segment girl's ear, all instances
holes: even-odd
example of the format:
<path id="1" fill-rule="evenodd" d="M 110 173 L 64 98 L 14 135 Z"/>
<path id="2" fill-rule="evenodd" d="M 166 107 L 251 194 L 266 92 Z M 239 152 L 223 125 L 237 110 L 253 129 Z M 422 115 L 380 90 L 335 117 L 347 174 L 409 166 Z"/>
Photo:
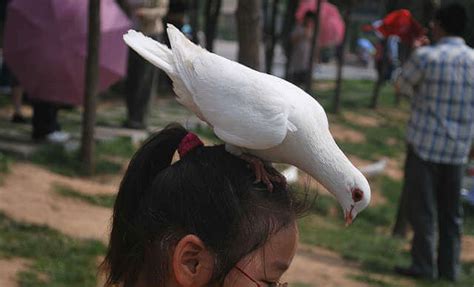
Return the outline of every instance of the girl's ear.
<path id="1" fill-rule="evenodd" d="M 214 264 L 214 258 L 207 249 L 202 241 L 196 235 L 187 235 L 179 241 L 174 250 L 172 258 L 172 272 L 176 281 L 179 286 L 188 287 L 207 286 L 208 283 L 212 276 Z"/>

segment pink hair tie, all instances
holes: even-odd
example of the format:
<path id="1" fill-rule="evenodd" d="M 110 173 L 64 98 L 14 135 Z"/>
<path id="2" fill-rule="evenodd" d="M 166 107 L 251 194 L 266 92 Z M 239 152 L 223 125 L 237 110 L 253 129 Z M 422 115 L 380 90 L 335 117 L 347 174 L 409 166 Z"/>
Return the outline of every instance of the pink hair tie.
<path id="1" fill-rule="evenodd" d="M 193 133 L 189 132 L 188 133 L 181 141 L 178 147 L 178 152 L 180 156 L 180 158 L 182 158 L 189 152 L 199 146 L 204 146 L 203 142 L 200 140 L 198 136 Z"/>

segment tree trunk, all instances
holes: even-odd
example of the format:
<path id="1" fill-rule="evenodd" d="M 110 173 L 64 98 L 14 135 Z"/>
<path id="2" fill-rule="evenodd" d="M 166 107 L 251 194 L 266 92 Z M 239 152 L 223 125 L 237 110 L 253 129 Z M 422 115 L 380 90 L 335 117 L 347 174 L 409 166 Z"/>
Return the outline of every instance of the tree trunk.
<path id="1" fill-rule="evenodd" d="M 306 77 L 306 92 L 311 95 L 312 85 L 312 76 L 314 68 L 314 57 L 315 51 L 317 48 L 317 41 L 319 34 L 320 20 L 321 8 L 322 0 L 318 0 L 314 20 L 314 29 L 311 42 L 311 46 L 310 57 L 308 65 L 308 73 Z"/>
<path id="2" fill-rule="evenodd" d="M 288 0 L 287 3 L 285 16 L 280 37 L 283 41 L 282 42 L 286 57 L 285 70 L 285 79 L 289 80 L 289 69 L 291 61 L 293 47 L 290 38 L 291 33 L 294 27 L 295 22 L 295 18 L 294 16 L 296 12 L 298 1 Z"/>
<path id="3" fill-rule="evenodd" d="M 265 17 L 265 30 L 264 28 L 265 34 L 265 72 L 270 74 L 272 72 L 274 56 L 275 47 L 277 39 L 276 25 L 276 21 L 278 10 L 279 0 L 272 0 L 270 5 L 271 9 L 270 14 L 268 12 L 268 6 L 266 14 L 271 17 Z"/>
<path id="4" fill-rule="evenodd" d="M 83 116 L 82 134 L 81 143 L 81 158 L 84 170 L 87 175 L 93 174 L 95 169 L 94 150 L 95 152 L 94 131 L 96 116 L 96 101 L 98 94 L 99 66 L 100 32 L 100 0 L 89 0 L 89 13 L 88 36 L 88 44 L 86 64 L 84 109 Z"/>
<path id="5" fill-rule="evenodd" d="M 388 0 L 385 6 L 386 6 L 386 12 L 388 13 L 393 11 L 397 9 L 398 9 L 398 0 Z"/>
<path id="6" fill-rule="evenodd" d="M 260 20 L 260 14 L 261 0 L 239 0 L 236 14 L 239 45 L 239 49 L 238 58 L 239 62 L 253 69 L 260 70 L 260 51 L 259 51 L 261 35 Z"/>
<path id="7" fill-rule="evenodd" d="M 218 20 L 219 15 L 222 2 L 222 0 L 207 0 L 206 2 L 205 11 L 206 15 L 205 16 L 205 25 L 206 45 L 206 49 L 212 52 L 214 47 L 214 42 L 216 35 Z"/>
<path id="8" fill-rule="evenodd" d="M 335 92 L 334 101 L 334 113 L 339 113 L 341 104 L 341 101 L 342 77 L 343 68 L 345 60 L 345 56 L 344 54 L 348 36 L 348 32 L 350 25 L 351 21 L 351 17 L 353 5 L 353 0 L 350 0 L 347 5 L 346 11 L 344 15 L 344 22 L 346 26 L 342 44 L 338 47 L 337 56 L 338 63 L 337 68 L 337 76 Z"/>
<path id="9" fill-rule="evenodd" d="M 192 40 L 194 43 L 198 43 L 198 40 L 197 33 L 199 30 L 199 24 L 198 20 L 199 10 L 198 0 L 191 0 L 191 5 L 190 20 L 190 24 L 192 28 Z"/>
<path id="10" fill-rule="evenodd" d="M 383 47 L 381 63 L 381 67 L 378 71 L 378 78 L 374 86 L 374 87 L 370 108 L 375 109 L 377 108 L 380 94 L 380 90 L 383 85 L 385 81 L 385 76 L 387 72 L 388 66 L 388 53 L 387 40 L 383 40 L 383 44 L 382 42 Z"/>
<path id="11" fill-rule="evenodd" d="M 130 6 L 127 0 L 116 0 L 116 2 L 126 15 L 130 17 L 131 15 L 131 11 Z"/>

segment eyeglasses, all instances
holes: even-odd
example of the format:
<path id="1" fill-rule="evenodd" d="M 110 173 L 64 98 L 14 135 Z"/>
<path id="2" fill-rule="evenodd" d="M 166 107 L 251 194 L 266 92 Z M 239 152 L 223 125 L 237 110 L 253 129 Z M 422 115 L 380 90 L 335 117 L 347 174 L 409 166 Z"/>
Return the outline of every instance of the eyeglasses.
<path id="1" fill-rule="evenodd" d="M 254 283 L 258 287 L 265 287 L 260 284 L 248 274 L 240 268 L 236 266 L 235 268 L 247 278 Z M 288 283 L 273 282 L 275 283 L 269 283 L 265 285 L 268 287 L 288 287 Z"/>

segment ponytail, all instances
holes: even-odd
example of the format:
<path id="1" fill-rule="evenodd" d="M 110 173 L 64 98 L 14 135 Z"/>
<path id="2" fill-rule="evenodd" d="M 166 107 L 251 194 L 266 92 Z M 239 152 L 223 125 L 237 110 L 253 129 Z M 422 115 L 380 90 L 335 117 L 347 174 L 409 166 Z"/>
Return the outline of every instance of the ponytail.
<path id="1" fill-rule="evenodd" d="M 129 270 L 130 266 L 139 266 L 143 260 L 143 256 L 142 252 L 136 252 L 133 250 L 144 250 L 137 247 L 145 243 L 137 242 L 144 237 L 140 235 L 145 231 L 137 229 L 134 223 L 137 219 L 140 203 L 144 197 L 146 192 L 150 187 L 154 179 L 159 172 L 170 166 L 174 155 L 181 141 L 188 133 L 186 129 L 178 124 L 171 124 L 158 133 L 150 137 L 138 150 L 130 162 L 122 182 L 114 205 L 113 224 L 107 255 L 102 267 L 105 269 L 108 275 L 106 286 L 111 286 L 122 280 L 132 282 L 137 280 L 139 275 L 137 270 Z M 110 266 L 109 262 L 121 262 L 118 265 Z M 132 252 L 124 254 L 122 250 L 129 250 Z"/>

